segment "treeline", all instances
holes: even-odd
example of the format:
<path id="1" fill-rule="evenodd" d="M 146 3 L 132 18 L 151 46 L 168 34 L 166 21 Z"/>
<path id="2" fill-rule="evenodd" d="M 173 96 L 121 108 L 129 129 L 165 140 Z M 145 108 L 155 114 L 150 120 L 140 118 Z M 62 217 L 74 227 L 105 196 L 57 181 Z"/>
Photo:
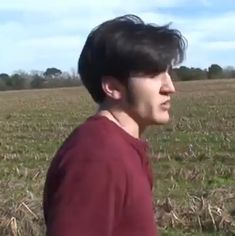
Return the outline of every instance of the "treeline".
<path id="1" fill-rule="evenodd" d="M 216 64 L 212 64 L 212 65 L 205 69 L 195 68 L 193 67 L 189 68 L 185 66 L 182 66 L 178 68 L 173 69 L 172 76 L 175 79 L 173 80 L 186 81 L 197 80 L 216 79 L 222 79 L 235 78 L 235 68 L 231 66 L 225 67 L 227 68 L 222 68 L 222 67 Z"/>
<path id="2" fill-rule="evenodd" d="M 11 75 L 4 73 L 0 73 L 0 90 L 10 90 L 31 89 L 48 88 L 65 87 L 78 86 L 83 85 L 78 75 L 74 72 L 70 74 L 53 67 L 54 68 L 47 68 L 45 72 L 35 71 L 28 73 L 20 71 Z M 172 72 L 172 76 L 174 80 L 179 81 L 203 80 L 210 79 L 214 79 L 235 78 L 235 68 L 231 66 L 224 68 L 216 64 L 212 64 L 209 68 L 203 69 L 191 67 L 182 66 L 178 68 L 174 68 Z"/>
<path id="3" fill-rule="evenodd" d="M 32 89 L 49 88 L 64 87 L 81 86 L 81 81 L 78 75 L 74 72 L 70 73 L 64 72 L 56 68 L 47 68 L 45 72 L 37 71 L 33 71 L 29 73 L 23 72 L 24 71 L 19 71 L 16 73 L 11 74 L 13 75 L 9 75 L 6 73 L 1 73 L 0 76 L 0 89 L 1 91 L 5 90 L 9 90 Z"/>

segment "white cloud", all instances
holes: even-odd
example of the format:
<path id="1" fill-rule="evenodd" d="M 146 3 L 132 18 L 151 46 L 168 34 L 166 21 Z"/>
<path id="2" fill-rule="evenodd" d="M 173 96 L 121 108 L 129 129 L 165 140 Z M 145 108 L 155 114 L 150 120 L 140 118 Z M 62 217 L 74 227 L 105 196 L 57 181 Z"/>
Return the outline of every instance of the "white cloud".
<path id="1" fill-rule="evenodd" d="M 79 41 L 79 37 L 76 38 L 75 36 L 62 36 L 64 35 L 60 36 L 47 37 L 39 38 L 33 38 L 25 40 L 22 41 L 18 43 L 18 46 L 21 47 L 25 48 L 27 47 L 30 49 L 34 49 L 34 48 L 41 51 L 42 50 L 46 48 L 48 48 L 51 50 L 65 50 L 70 50 L 77 46 Z"/>
<path id="2" fill-rule="evenodd" d="M 116 16 L 129 13 L 137 14 L 147 22 L 151 23 L 162 24 L 172 22 L 172 27 L 179 28 L 189 41 L 186 64 L 198 66 L 205 66 L 210 64 L 217 55 L 214 54 L 215 51 L 222 52 L 225 50 L 234 50 L 235 32 L 231 29 L 235 23 L 235 12 L 220 13 L 213 16 L 207 15 L 199 16 L 179 14 L 175 14 L 180 7 L 186 7 L 197 3 L 190 0 L 149 0 L 146 4 L 146 0 L 104 0 L 100 1 L 86 0 L 53 0 L 49 1 L 43 0 L 39 1 L 23 0 L 10 0 L 0 2 L 0 11 L 4 11 L 14 15 L 15 10 L 20 14 L 1 22 L 0 17 L 0 70 L 4 69 L 7 73 L 20 68 L 25 70 L 40 69 L 47 67 L 58 65 L 62 70 L 67 70 L 76 65 L 79 53 L 90 30 L 105 20 L 113 18 Z M 200 5 L 207 8 L 211 7 L 212 0 L 200 0 Z"/>
<path id="3" fill-rule="evenodd" d="M 103 0 L 99 1 L 89 0 L 84 1 L 82 0 L 49 0 L 51 1 L 43 0 L 39 1 L 23 0 L 12 0 L 8 1 L 0 2 L 0 10 L 12 10 L 35 11 L 52 11 L 57 10 L 55 11 L 65 12 L 74 8 L 81 9 L 87 8 L 96 9 L 114 9 L 123 10 L 127 9 L 136 10 L 140 10 L 147 7 L 148 8 L 154 7 L 165 8 L 173 7 L 178 6 L 191 1 L 189 0 L 148 0 L 148 3 L 144 0 L 138 0 L 140 1 L 132 0 L 125 0 L 125 2 L 122 0 Z"/>
<path id="4" fill-rule="evenodd" d="M 221 51 L 222 49 L 222 51 L 227 50 L 235 50 L 235 40 L 231 41 L 225 41 L 209 42 L 208 45 L 208 49 L 211 50 Z"/>

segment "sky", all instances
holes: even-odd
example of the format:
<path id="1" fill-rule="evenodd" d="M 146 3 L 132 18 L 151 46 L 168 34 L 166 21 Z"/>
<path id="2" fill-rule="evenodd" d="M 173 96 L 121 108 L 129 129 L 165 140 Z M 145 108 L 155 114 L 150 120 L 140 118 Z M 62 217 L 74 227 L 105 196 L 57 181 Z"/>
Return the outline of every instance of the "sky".
<path id="1" fill-rule="evenodd" d="M 36 0 L 9 0 L 7 1 L 0 1 L 0 73 L 15 73 L 20 70 L 29 73 L 33 71 L 44 71 L 50 67 L 55 67 L 66 72 L 76 72 L 78 59 L 88 34 L 96 26 L 105 21 L 121 15 L 130 14 L 134 14 L 140 17 L 147 23 L 152 23 L 160 25 L 171 23 L 171 27 L 180 30 L 188 42 L 188 47 L 186 53 L 186 60 L 181 64 L 191 67 L 199 67 L 203 69 L 209 66 L 213 63 L 217 63 L 223 67 L 230 66 L 235 66 L 235 0 L 120 0 Z"/>

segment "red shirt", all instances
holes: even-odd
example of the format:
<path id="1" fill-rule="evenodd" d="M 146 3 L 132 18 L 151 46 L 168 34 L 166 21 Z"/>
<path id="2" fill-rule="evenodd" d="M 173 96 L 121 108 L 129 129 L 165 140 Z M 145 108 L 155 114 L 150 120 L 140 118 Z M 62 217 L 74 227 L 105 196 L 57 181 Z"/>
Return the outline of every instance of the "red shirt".
<path id="1" fill-rule="evenodd" d="M 152 180 L 151 171 L 146 152 L 147 146 L 145 142 L 133 137 L 107 118 L 100 116 L 93 116 L 80 126 L 73 131 L 58 151 L 49 168 L 45 185 L 43 207 L 48 236 L 157 236 L 152 203 Z"/>

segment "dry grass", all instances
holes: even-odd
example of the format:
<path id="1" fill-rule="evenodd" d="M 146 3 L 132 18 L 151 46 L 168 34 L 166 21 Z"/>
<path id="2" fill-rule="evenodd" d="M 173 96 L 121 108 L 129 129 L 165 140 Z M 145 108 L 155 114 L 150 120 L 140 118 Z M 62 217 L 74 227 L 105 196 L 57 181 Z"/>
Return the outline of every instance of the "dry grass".
<path id="1" fill-rule="evenodd" d="M 178 92 L 173 99 L 173 116 L 172 121 L 169 125 L 162 127 L 150 127 L 145 134 L 152 145 L 151 159 L 156 179 L 154 189 L 154 195 L 157 220 L 163 235 L 235 235 L 235 114 L 234 110 L 235 100 L 235 80 L 176 82 Z M 40 236 L 45 234 L 41 203 L 43 186 L 47 169 L 52 156 L 66 136 L 92 113 L 96 107 L 83 88 L 68 88 L 64 89 L 53 89 L 5 92 L 0 93 L 0 186 L 0 235 L 23 236 L 33 235 Z"/>

